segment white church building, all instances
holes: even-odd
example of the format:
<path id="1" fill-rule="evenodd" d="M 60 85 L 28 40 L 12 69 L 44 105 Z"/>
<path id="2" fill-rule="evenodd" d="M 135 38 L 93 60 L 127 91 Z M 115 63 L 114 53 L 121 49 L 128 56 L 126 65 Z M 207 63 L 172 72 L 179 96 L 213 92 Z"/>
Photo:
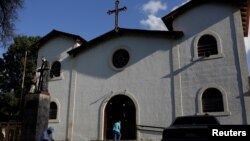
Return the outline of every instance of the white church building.
<path id="1" fill-rule="evenodd" d="M 49 126 L 55 127 L 54 139 L 62 141 L 112 140 L 112 125 L 117 120 L 121 120 L 122 140 L 161 141 L 162 129 L 169 126 L 177 116 L 202 115 L 207 114 L 216 116 L 221 124 L 250 124 L 250 101 L 247 64 L 244 37 L 248 36 L 249 0 L 192 0 L 187 3 L 161 18 L 169 31 L 157 31 L 119 28 L 118 32 L 113 30 L 88 41 L 77 35 L 54 30 L 43 37 L 35 46 L 39 48 L 37 66 L 41 66 L 41 57 L 45 56 L 51 66 L 50 72 L 49 91 L 51 97 Z"/>

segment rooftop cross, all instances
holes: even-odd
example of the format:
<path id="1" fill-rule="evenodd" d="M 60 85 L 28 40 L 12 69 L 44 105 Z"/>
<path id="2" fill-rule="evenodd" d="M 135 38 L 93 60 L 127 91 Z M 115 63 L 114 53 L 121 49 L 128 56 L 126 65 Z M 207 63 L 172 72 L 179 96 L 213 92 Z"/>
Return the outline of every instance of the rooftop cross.
<path id="1" fill-rule="evenodd" d="M 115 13 L 115 30 L 117 33 L 119 29 L 118 24 L 118 16 L 119 12 L 127 10 L 127 7 L 125 6 L 121 8 L 119 8 L 118 4 L 119 6 L 119 0 L 116 0 L 115 5 L 115 10 L 109 10 L 107 13 L 110 15 L 114 13 Z"/>

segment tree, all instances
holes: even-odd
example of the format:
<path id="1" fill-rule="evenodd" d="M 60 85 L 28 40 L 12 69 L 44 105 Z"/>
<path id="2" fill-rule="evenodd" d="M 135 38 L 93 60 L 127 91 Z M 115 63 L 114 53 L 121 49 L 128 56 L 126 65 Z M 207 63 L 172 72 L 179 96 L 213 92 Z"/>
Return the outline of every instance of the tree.
<path id="1" fill-rule="evenodd" d="M 19 109 L 18 108 L 18 100 L 15 96 L 13 92 L 9 92 L 11 93 L 0 94 L 0 105 L 1 109 L 0 107 L 0 112 L 2 115 L 13 116 L 17 115 Z"/>
<path id="2" fill-rule="evenodd" d="M 37 49 L 31 46 L 32 45 L 40 39 L 40 37 L 38 37 L 18 36 L 14 38 L 14 43 L 8 48 L 7 52 L 3 54 L 3 58 L 1 60 L 0 58 L 0 63 L 3 67 L 1 68 L 2 70 L 0 74 L 0 80 L 2 77 L 3 82 L 0 86 L 0 92 L 5 92 L 3 93 L 9 92 L 14 90 L 15 94 L 19 94 L 21 92 L 19 92 L 21 88 L 23 69 L 24 71 L 25 52 L 27 51 L 26 72 L 25 71 L 26 77 L 27 78 L 28 78 L 32 76 L 32 72 L 34 71 L 36 67 L 37 53 Z M 27 86 L 28 81 L 25 81 L 25 86 Z"/>
<path id="3" fill-rule="evenodd" d="M 17 18 L 17 10 L 22 7 L 23 3 L 24 0 L 0 0 L 0 43 L 5 46 L 8 41 L 13 37 L 14 26 L 14 22 Z"/>
<path id="4" fill-rule="evenodd" d="M 3 54 L 3 58 L 0 58 L 0 66 L 1 64 L 0 71 L 0 95 L 5 95 L 4 98 L 8 98 L 10 94 L 12 94 L 17 98 L 21 98 L 21 94 L 23 93 L 27 93 L 30 85 L 30 81 L 32 76 L 32 72 L 34 72 L 36 68 L 37 52 L 37 48 L 31 46 L 41 38 L 39 37 L 18 36 L 14 38 L 14 44 L 10 45 L 6 53 Z M 24 67 L 25 59 L 25 52 L 27 52 L 26 67 L 25 72 L 26 76 L 24 80 L 24 89 L 20 88 L 23 81 L 22 79 Z M 5 110 L 2 109 L 7 107 L 2 107 L 2 106 L 0 108 L 0 112 Z M 10 104 L 10 105 L 15 106 L 14 104 Z M 1 101 L 0 100 L 0 105 L 1 105 Z"/>

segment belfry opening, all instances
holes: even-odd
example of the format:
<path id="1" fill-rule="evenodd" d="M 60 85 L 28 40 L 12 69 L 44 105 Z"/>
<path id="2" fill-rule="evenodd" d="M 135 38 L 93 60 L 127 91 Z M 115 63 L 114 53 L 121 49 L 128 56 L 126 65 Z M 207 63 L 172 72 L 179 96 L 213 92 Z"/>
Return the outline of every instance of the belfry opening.
<path id="1" fill-rule="evenodd" d="M 116 121 L 120 120 L 121 122 L 121 139 L 124 140 L 136 140 L 136 110 L 134 102 L 127 96 L 125 95 L 116 95 L 110 99 L 105 108 L 105 127 L 104 133 L 106 141 L 107 140 L 112 140 L 113 138 L 113 133 L 112 128 L 113 130 L 113 125 Z"/>

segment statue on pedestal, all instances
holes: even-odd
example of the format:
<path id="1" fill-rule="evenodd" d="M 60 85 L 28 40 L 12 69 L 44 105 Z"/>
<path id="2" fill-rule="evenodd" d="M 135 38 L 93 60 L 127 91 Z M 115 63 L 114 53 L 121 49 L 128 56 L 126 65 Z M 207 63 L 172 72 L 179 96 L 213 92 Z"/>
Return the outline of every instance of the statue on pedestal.
<path id="1" fill-rule="evenodd" d="M 41 132 L 45 130 L 48 126 L 49 117 L 50 105 L 50 96 L 48 90 L 48 84 L 50 67 L 49 62 L 44 58 L 46 57 L 42 57 L 41 66 L 34 72 L 33 72 L 31 80 L 31 88 L 29 93 L 25 97 L 23 113 L 22 130 L 21 134 L 22 132 L 21 138 L 22 136 L 22 141 L 36 141 L 40 140 L 40 136 Z"/>
<path id="2" fill-rule="evenodd" d="M 49 63 L 43 55 L 42 60 L 42 64 L 40 68 L 39 67 L 38 72 L 40 72 L 40 74 L 38 82 L 38 92 L 45 93 L 45 94 L 49 94 L 48 91 L 48 85 L 49 75 L 50 75 L 49 73 L 50 67 Z"/>

